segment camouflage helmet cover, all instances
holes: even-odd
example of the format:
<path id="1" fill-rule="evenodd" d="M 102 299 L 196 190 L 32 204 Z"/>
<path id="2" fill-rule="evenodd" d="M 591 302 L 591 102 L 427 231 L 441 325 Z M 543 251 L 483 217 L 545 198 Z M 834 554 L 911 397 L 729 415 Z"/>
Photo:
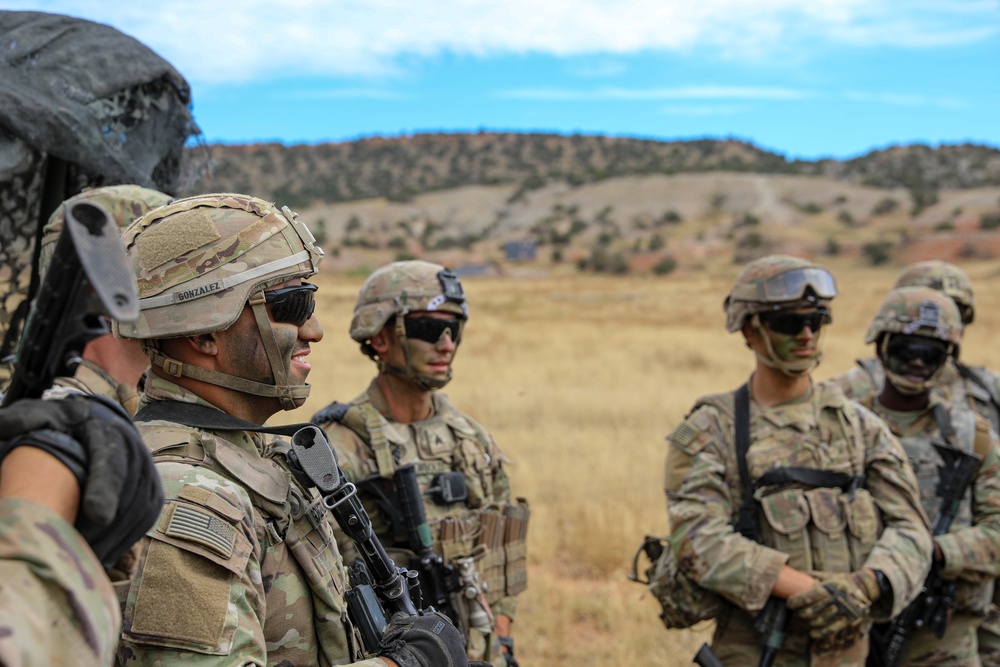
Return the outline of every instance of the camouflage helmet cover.
<path id="1" fill-rule="evenodd" d="M 152 339 L 194 335 L 227 329 L 237 320 L 253 292 L 298 277 L 314 275 L 323 253 L 306 227 L 287 206 L 279 210 L 274 204 L 246 195 L 223 193 L 183 198 L 154 210 L 135 221 L 124 233 L 123 240 L 137 280 L 141 313 L 135 324 L 115 323 L 116 334 L 126 338 Z"/>
<path id="2" fill-rule="evenodd" d="M 923 336 L 938 339 L 959 346 L 961 342 L 963 326 L 958 309 L 955 303 L 941 292 L 927 287 L 913 286 L 894 289 L 887 295 L 869 328 L 865 338 L 865 343 L 875 343 L 884 333 L 893 333 Z"/>
<path id="3" fill-rule="evenodd" d="M 410 260 L 391 263 L 376 270 L 367 279 L 361 289 L 355 307 L 350 329 L 352 339 L 363 344 L 377 334 L 394 316 L 419 311 L 440 311 L 453 313 L 463 319 L 467 319 L 468 311 L 462 286 L 456 275 L 440 265 L 418 260 Z"/>
<path id="4" fill-rule="evenodd" d="M 931 260 L 914 263 L 904 268 L 897 278 L 893 288 L 913 286 L 927 287 L 943 293 L 952 299 L 959 305 L 960 313 L 965 324 L 971 323 L 974 318 L 974 297 L 971 283 L 966 273 L 955 265 L 938 260 Z"/>
<path id="5" fill-rule="evenodd" d="M 160 206 L 167 204 L 172 198 L 168 195 L 158 191 L 136 185 L 116 185 L 88 189 L 62 203 L 51 216 L 44 228 L 40 255 L 39 274 L 44 276 L 65 223 L 65 213 L 67 206 L 79 201 L 90 201 L 100 204 L 110 213 L 120 229 L 124 230 L 137 218 Z"/>
<path id="6" fill-rule="evenodd" d="M 726 327 L 730 334 L 740 330 L 746 318 L 761 312 L 826 303 L 836 295 L 836 283 L 827 268 L 802 258 L 784 255 L 770 255 L 747 264 L 737 277 L 733 286 L 723 303 L 727 318 Z M 815 299 L 806 299 L 809 289 L 816 295 Z"/>

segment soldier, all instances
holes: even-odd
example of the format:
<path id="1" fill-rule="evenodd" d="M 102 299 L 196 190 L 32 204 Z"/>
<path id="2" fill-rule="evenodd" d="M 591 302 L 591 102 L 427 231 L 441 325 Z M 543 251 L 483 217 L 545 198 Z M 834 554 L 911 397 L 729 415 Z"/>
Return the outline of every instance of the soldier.
<path id="1" fill-rule="evenodd" d="M 121 614 L 117 599 L 106 572 L 155 521 L 163 502 L 162 491 L 151 457 L 133 425 L 122 412 L 101 400 L 78 396 L 60 400 L 21 400 L 0 410 L 0 665 L 111 665 L 120 632 Z"/>
<path id="2" fill-rule="evenodd" d="M 846 398 L 837 387 L 813 383 L 809 374 L 820 363 L 822 328 L 831 322 L 829 304 L 836 294 L 835 280 L 825 268 L 793 256 L 768 256 L 746 265 L 724 303 L 728 332 L 739 332 L 756 357 L 756 367 L 748 382 L 736 392 L 703 397 L 669 437 L 666 478 L 672 554 L 681 573 L 719 597 L 713 648 L 725 665 L 756 665 L 760 651 L 753 621 L 770 597 L 786 600 L 791 613 L 777 665 L 863 664 L 868 650 L 866 633 L 873 619 L 886 619 L 903 609 L 919 591 L 930 562 L 931 542 L 914 475 L 898 442 L 872 413 Z"/>
<path id="3" fill-rule="evenodd" d="M 962 337 L 962 323 L 957 305 L 943 293 L 924 287 L 902 287 L 889 292 L 866 334 L 865 342 L 874 344 L 886 378 L 881 392 L 855 397 L 881 417 L 901 442 L 917 475 L 924 509 L 931 515 L 937 514 L 943 501 L 937 496 L 941 458 L 933 445 L 939 443 L 979 455 L 983 460 L 949 533 L 934 538 L 934 566 L 944 580 L 958 579 L 955 607 L 942 639 L 934 636 L 928 627 L 917 631 L 912 637 L 905 664 L 914 665 L 978 665 L 977 630 L 990 606 L 994 578 L 999 574 L 996 554 L 1000 552 L 1000 444 L 988 421 L 963 402 L 948 404 L 931 391 L 948 361 L 957 357 Z"/>
<path id="4" fill-rule="evenodd" d="M 122 405 L 130 416 L 135 414 L 139 398 L 137 386 L 150 364 L 138 341 L 118 338 L 109 332 L 88 342 L 84 348 L 81 361 L 73 377 L 57 378 L 53 389 L 46 396 L 53 397 L 76 391 L 104 396 Z M 169 195 L 135 185 L 122 185 L 90 189 L 62 203 L 52 215 L 44 229 L 40 258 L 40 275 L 44 276 L 64 225 L 66 208 L 77 201 L 92 201 L 104 207 L 123 231 L 135 218 L 171 201 Z"/>
<path id="5" fill-rule="evenodd" d="M 187 664 L 210 665 L 327 665 L 351 663 L 361 652 L 345 608 L 347 576 L 322 499 L 289 471 L 289 442 L 262 433 L 260 425 L 278 411 L 301 406 L 309 392 L 307 355 L 324 334 L 313 313 L 316 286 L 302 281 L 315 273 L 322 253 L 306 227 L 287 209 L 241 194 L 211 194 L 177 200 L 136 220 L 122 236 L 138 283 L 141 314 L 136 324 L 116 323 L 116 334 L 141 341 L 152 363 L 136 419 L 163 481 L 166 505 L 157 526 L 143 539 L 138 572 L 122 598 L 123 618 L 119 665 Z M 381 656 L 355 663 L 366 666 L 466 665 L 460 634 L 438 614 L 393 619 L 385 634 Z"/>
<path id="6" fill-rule="evenodd" d="M 967 404 L 989 421 L 994 432 L 1000 433 L 1000 374 L 981 366 L 969 366 L 954 356 L 948 358 L 935 380 L 934 393 L 942 393 L 942 399 L 954 405 Z M 974 294 L 970 280 L 964 271 L 952 264 L 937 260 L 913 263 L 904 268 L 897 278 L 894 287 L 923 286 L 942 292 L 953 300 L 958 308 L 964 325 L 972 325 L 975 315 Z M 878 393 L 884 385 L 885 374 L 882 365 L 877 358 L 858 360 L 858 366 L 835 378 L 848 393 L 857 396 L 865 396 L 873 392 Z M 980 627 L 978 642 L 982 663 L 988 667 L 1000 667 L 1000 588 L 998 588 L 989 615 Z"/>
<path id="7" fill-rule="evenodd" d="M 945 393 L 944 399 L 954 403 L 966 403 L 988 420 L 994 431 L 1000 433 L 1000 375 L 980 366 L 969 366 L 961 362 L 955 357 L 950 357 L 935 380 L 935 386 Z M 957 266 L 937 260 L 932 260 L 908 265 L 897 277 L 894 288 L 920 286 L 934 289 L 950 297 L 958 308 L 963 323 L 966 327 L 974 321 L 975 309 L 973 289 L 967 275 Z M 883 386 L 885 378 L 883 366 L 875 357 L 856 361 L 858 366 L 837 377 L 836 381 L 850 394 L 856 396 L 866 396 L 873 392 L 878 393 Z"/>
<path id="8" fill-rule="evenodd" d="M 360 344 L 362 352 L 376 362 L 379 371 L 365 392 L 352 401 L 349 411 L 335 402 L 312 419 L 330 430 L 330 441 L 338 452 L 346 475 L 353 481 L 391 479 L 399 468 L 415 463 L 417 481 L 437 550 L 463 575 L 462 595 L 451 595 L 452 612 L 465 631 L 469 659 L 514 664 L 510 627 L 516 612 L 516 596 L 526 585 L 525 545 L 527 506 L 523 498 L 511 504 L 508 478 L 504 467 L 505 457 L 482 426 L 456 409 L 440 390 L 452 379 L 452 365 L 469 312 L 460 279 L 442 266 L 421 261 L 394 262 L 375 271 L 360 289 L 349 335 Z M 405 532 L 389 520 L 400 508 L 377 504 L 369 486 L 359 484 L 379 536 L 405 559 L 413 559 L 413 545 L 406 542 Z M 449 497 L 441 490 L 447 488 L 466 489 Z M 474 599 L 468 598 L 469 585 L 481 589 Z M 422 587 L 433 585 L 424 577 Z M 341 423 L 351 429 L 336 428 Z"/>

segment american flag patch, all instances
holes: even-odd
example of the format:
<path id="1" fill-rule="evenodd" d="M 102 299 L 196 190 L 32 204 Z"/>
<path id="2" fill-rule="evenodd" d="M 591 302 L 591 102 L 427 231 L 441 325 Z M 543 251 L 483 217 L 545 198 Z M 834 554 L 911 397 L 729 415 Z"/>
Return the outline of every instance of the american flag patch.
<path id="1" fill-rule="evenodd" d="M 232 555 L 235 543 L 236 531 L 234 527 L 226 521 L 215 516 L 212 512 L 187 505 L 178 503 L 175 508 L 169 524 L 165 533 L 170 536 L 199 543 L 215 551 L 224 557 L 228 558 Z"/>

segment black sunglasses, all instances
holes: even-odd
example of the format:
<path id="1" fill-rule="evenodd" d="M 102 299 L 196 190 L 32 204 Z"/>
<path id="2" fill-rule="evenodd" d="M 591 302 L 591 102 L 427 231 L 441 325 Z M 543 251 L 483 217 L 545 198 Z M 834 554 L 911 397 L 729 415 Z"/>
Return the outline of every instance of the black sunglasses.
<path id="1" fill-rule="evenodd" d="M 930 368 L 936 368 L 943 363 L 948 353 L 948 345 L 941 341 L 921 337 L 901 336 L 890 337 L 886 350 L 890 362 L 896 361 L 904 363 L 908 363 L 919 360 Z"/>
<path id="2" fill-rule="evenodd" d="M 445 331 L 449 332 L 452 342 L 457 345 L 461 341 L 462 321 L 456 318 L 408 317 L 404 321 L 406 337 L 432 343 L 437 343 Z"/>
<path id="3" fill-rule="evenodd" d="M 281 288 L 263 292 L 265 303 L 272 306 L 270 313 L 272 318 L 276 322 L 290 323 L 300 327 L 304 325 L 312 315 L 315 309 L 315 299 L 314 294 L 318 288 L 316 285 L 304 282 L 300 285 Z"/>
<path id="4" fill-rule="evenodd" d="M 817 333 L 823 325 L 830 323 L 830 312 L 823 307 L 814 311 L 806 313 L 781 312 L 767 313 L 760 313 L 760 319 L 764 326 L 773 332 L 791 336 L 800 333 L 807 325 L 813 333 Z"/>

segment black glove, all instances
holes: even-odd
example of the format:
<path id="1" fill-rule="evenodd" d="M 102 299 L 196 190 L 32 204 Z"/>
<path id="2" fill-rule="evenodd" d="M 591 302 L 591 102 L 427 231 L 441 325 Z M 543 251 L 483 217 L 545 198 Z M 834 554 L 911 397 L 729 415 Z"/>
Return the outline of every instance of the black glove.
<path id="1" fill-rule="evenodd" d="M 71 470 L 80 484 L 81 502 L 75 526 L 105 567 L 110 569 L 127 550 L 155 523 L 163 504 L 162 486 L 150 454 L 137 430 L 121 407 L 102 397 L 80 395 L 58 400 L 23 399 L 0 411 L 0 459 L 17 446 L 34 446 L 52 454 Z"/>
<path id="2" fill-rule="evenodd" d="M 499 644 L 507 649 L 507 651 L 502 653 L 506 667 L 519 667 L 519 663 L 514 656 L 514 639 L 510 636 L 498 636 L 497 637 Z"/>
<path id="3" fill-rule="evenodd" d="M 469 664 L 465 649 L 464 639 L 449 619 L 439 612 L 422 613 L 413 617 L 402 613 L 395 614 L 383 635 L 381 651 L 379 655 L 393 660 L 402 667 L 464 667 Z"/>

